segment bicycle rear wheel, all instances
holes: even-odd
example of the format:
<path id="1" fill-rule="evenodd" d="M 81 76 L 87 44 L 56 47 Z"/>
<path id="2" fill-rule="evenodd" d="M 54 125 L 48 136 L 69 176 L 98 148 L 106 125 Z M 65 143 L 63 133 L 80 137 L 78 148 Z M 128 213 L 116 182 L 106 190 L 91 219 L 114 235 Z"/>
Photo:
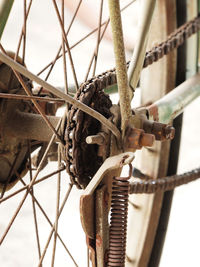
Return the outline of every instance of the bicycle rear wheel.
<path id="1" fill-rule="evenodd" d="M 15 192 L 15 186 L 12 190 L 10 194 L 10 190 L 4 195 L 4 191 L 1 201 L 0 199 L 1 203 L 5 202 L 7 198 L 11 197 L 13 193 L 19 194 L 18 189 L 26 192 L 25 199 L 28 194 L 32 200 L 33 212 L 34 224 L 36 235 L 36 244 L 33 246 L 36 247 L 35 253 L 30 253 L 34 256 L 30 258 L 29 247 L 33 240 L 30 238 L 31 242 L 26 238 L 29 242 L 25 245 L 29 250 L 23 250 L 20 248 L 17 253 L 21 253 L 20 255 L 21 261 L 19 260 L 20 266 L 35 265 L 39 262 L 39 266 L 44 265 L 48 266 L 50 265 L 58 264 L 58 266 L 66 266 L 66 264 L 73 265 L 71 264 L 82 266 L 83 262 L 83 259 L 75 260 L 71 257 L 71 249 L 75 252 L 76 256 L 79 256 L 81 250 L 82 252 L 82 245 L 84 241 L 84 235 L 77 231 L 78 227 L 76 223 L 73 222 L 74 217 L 78 217 L 77 213 L 72 209 L 68 210 L 68 218 L 67 216 L 60 221 L 63 223 L 57 223 L 60 216 L 59 213 L 63 208 L 66 200 L 67 200 L 72 188 L 71 184 L 69 185 L 69 189 L 60 196 L 60 189 L 58 188 L 66 189 L 65 177 L 63 177 L 64 182 L 60 182 L 60 178 L 58 175 L 58 187 L 57 191 L 58 193 L 53 200 L 55 204 L 56 211 L 52 212 L 52 207 L 50 204 L 50 209 L 51 219 L 55 214 L 55 224 L 53 224 L 49 218 L 45 213 L 42 207 L 46 205 L 51 200 L 52 196 L 48 193 L 48 197 L 41 192 L 37 192 L 34 185 L 34 193 L 31 188 L 31 190 L 27 190 L 27 187 L 21 179 L 24 172 L 29 171 L 29 175 L 31 179 L 35 179 L 33 175 L 34 171 L 30 166 L 32 165 L 31 153 L 34 149 L 39 147 L 41 149 L 41 153 L 38 154 L 36 158 L 36 167 L 39 163 L 39 169 L 37 170 L 38 174 L 41 169 L 41 158 L 44 154 L 45 149 L 48 147 L 47 143 L 48 139 L 45 134 L 40 133 L 41 139 L 39 143 L 31 139 L 30 141 L 34 143 L 28 143 L 25 141 L 24 143 L 20 143 L 21 146 L 26 148 L 25 159 L 22 164 L 23 170 L 20 168 L 14 168 L 16 173 L 13 177 L 10 173 L 9 176 L 22 182 L 22 186 L 20 187 L 18 182 L 18 188 Z M 146 217 L 145 212 L 141 212 L 139 216 L 136 210 L 133 220 L 140 223 L 140 222 L 145 221 L 142 227 L 141 231 L 137 231 L 139 235 L 135 232 L 128 235 L 132 238 L 132 234 L 136 241 L 136 245 L 130 244 L 127 251 L 128 255 L 129 262 L 130 266 L 147 266 L 150 256 L 154 242 L 155 236 L 159 225 L 162 225 L 159 221 L 159 217 L 161 206 L 165 206 L 162 204 L 163 194 L 158 194 L 160 195 L 155 195 L 150 201 L 147 197 L 144 202 L 149 202 L 145 206 L 149 211 Z M 154 66 L 150 67 L 147 71 L 150 74 L 144 73 L 146 81 L 141 80 L 142 91 L 145 96 L 143 99 L 143 103 L 145 104 L 149 101 L 154 101 L 155 99 L 160 97 L 167 92 L 169 88 L 172 89 L 175 87 L 174 79 L 175 81 L 176 64 L 176 60 L 174 60 L 176 52 L 172 54 L 166 58 L 155 64 L 155 70 L 153 70 Z M 84 58 L 88 58 L 88 51 L 84 47 L 80 54 L 76 51 L 72 54 L 72 59 L 77 58 L 77 63 L 73 65 L 73 60 L 71 60 L 69 55 L 72 50 L 74 46 L 68 50 L 66 39 L 63 36 L 62 40 L 61 51 L 67 50 L 69 57 L 67 59 L 68 63 L 70 62 L 71 67 L 70 74 L 71 72 L 70 78 L 65 75 L 68 69 L 64 68 L 64 80 L 66 85 L 64 90 L 71 89 L 71 92 L 74 93 L 74 88 L 70 88 L 69 84 L 73 84 L 73 87 L 79 87 L 79 80 L 83 81 L 90 76 L 91 76 L 97 72 L 101 72 L 101 68 L 98 69 L 99 65 L 96 63 L 97 53 L 99 49 L 99 33 L 104 33 L 99 30 L 102 23 L 101 15 L 99 18 L 98 26 L 96 30 L 97 34 L 97 38 L 95 40 L 94 50 L 91 54 L 92 60 L 87 64 L 91 66 L 87 70 L 86 76 L 82 69 L 85 65 L 85 60 L 83 60 L 83 66 L 80 67 L 80 61 L 81 53 L 83 54 Z M 165 3 L 167 1 L 158 1 L 158 5 L 155 17 L 155 20 L 159 21 L 159 23 L 155 23 L 156 26 L 152 26 L 154 34 L 152 34 L 153 42 L 161 41 L 166 38 L 168 34 L 172 32 L 176 27 L 176 13 L 175 11 L 176 7 L 176 2 L 171 0 Z M 156 166 L 153 170 L 145 169 L 144 165 L 144 171 L 151 175 L 159 177 L 165 175 L 168 163 L 168 159 L 169 143 L 164 144 L 156 144 L 154 149 L 158 152 L 145 149 L 142 153 L 142 162 L 144 162 L 146 156 L 150 156 L 153 166 L 156 161 Z M 15 261 L 16 256 L 10 258 L 10 247 L 6 245 L 5 241 L 10 238 L 10 243 L 13 244 L 14 237 L 8 234 L 10 230 L 13 226 L 12 225 L 19 212 L 24 204 L 25 200 L 23 197 L 23 201 L 18 198 L 19 204 L 16 208 L 16 212 L 15 212 L 13 217 L 14 219 L 10 220 L 6 214 L 9 209 L 9 204 L 5 207 L 1 213 L 5 219 L 3 235 L 1 238 L 2 247 L 5 254 L 2 253 L 1 255 L 6 255 L 7 258 L 9 258 L 9 264 L 13 265 Z M 63 141 L 61 138 L 60 143 L 61 148 L 55 148 L 58 149 L 58 154 L 53 148 L 47 156 L 49 159 L 55 157 L 56 152 L 58 155 L 57 157 L 58 161 L 58 167 L 53 166 L 52 168 L 55 168 L 58 173 L 62 172 L 64 169 L 62 164 L 65 164 L 66 158 L 63 160 L 61 160 L 62 156 L 62 145 Z M 56 242 L 58 237 L 64 250 L 64 257 L 63 261 L 59 261 L 60 257 L 57 257 L 57 263 L 55 260 L 55 248 L 57 247 Z M 29 59 L 35 49 L 35 45 L 32 45 L 30 50 L 23 49 L 21 56 L 23 61 L 24 61 L 28 67 L 30 63 Z M 38 230 L 38 224 L 44 217 L 50 226 L 50 233 L 47 233 L 45 237 L 41 236 L 42 242 L 39 237 L 39 233 L 48 231 L 46 226 L 42 225 L 42 230 Z M 28 29 L 27 19 L 28 15 L 24 15 L 24 22 L 22 22 L 23 28 L 22 34 L 24 42 L 24 48 L 26 45 L 26 39 L 27 35 L 23 33 Z M 50 93 L 49 95 L 44 91 L 39 91 L 38 95 L 35 94 L 34 96 L 41 96 L 45 98 L 50 98 L 49 102 L 55 102 L 55 100 Z M 64 81 L 62 76 L 60 80 L 60 73 L 59 69 L 56 73 L 56 79 L 53 81 L 50 76 L 50 81 L 56 85 Z M 158 74 L 158 68 L 160 72 L 159 73 L 160 81 L 155 85 L 150 79 L 155 71 Z M 15 229 L 17 233 L 21 231 L 22 235 L 27 236 L 29 231 L 33 237 L 32 230 L 24 227 L 24 233 L 20 227 Z M 50 192 L 50 189 L 44 183 L 42 186 L 43 179 L 38 181 L 39 187 L 45 191 Z M 145 91 L 153 91 L 151 88 L 151 83 L 153 83 L 152 87 L 157 88 L 155 98 Z M 50 38 L 43 43 L 45 44 L 40 47 L 46 51 L 48 46 L 51 45 Z M 49 1 L 45 2 L 43 1 L 39 5 L 40 9 L 44 4 L 44 13 L 45 9 L 49 8 Z M 58 32 L 56 27 L 57 19 L 54 26 L 52 22 L 51 27 L 53 30 L 55 26 L 55 34 L 57 37 L 53 36 L 54 39 L 59 38 Z M 58 12 L 55 5 L 51 10 L 53 10 L 53 12 L 49 14 L 50 18 L 51 19 L 47 22 L 50 23 L 52 17 L 56 14 L 54 11 Z M 28 107 L 31 108 L 31 113 L 35 113 L 33 114 L 36 115 L 35 109 L 32 104 L 29 96 L 29 103 Z M 45 258 L 46 261 L 43 261 L 46 251 L 50 248 L 49 244 L 52 245 L 52 253 L 48 254 Z M 63 239 L 68 239 L 69 235 L 71 237 L 69 244 L 70 249 L 67 248 Z M 63 9 L 65 8 L 61 7 L 60 16 L 62 18 L 61 29 L 64 24 Z M 35 58 L 37 59 L 32 66 L 32 69 L 36 69 L 37 64 L 36 64 L 40 57 L 35 54 Z M 72 227 L 78 234 L 77 239 L 78 241 L 74 242 L 74 232 L 72 235 Z M 42 20 L 39 21 L 40 15 L 33 24 L 38 20 L 39 24 L 38 29 L 44 22 L 43 18 L 41 13 Z M 28 6 L 26 1 L 24 1 L 24 13 L 27 13 L 29 7 Z M 46 115 L 55 115 L 51 108 L 47 109 Z M 13 45 L 15 43 L 13 40 L 12 45 L 8 44 L 5 48 L 7 50 L 13 49 Z M 77 5 L 74 10 L 75 14 L 77 10 L 77 12 L 82 1 L 77 1 Z M 35 207 L 36 205 L 41 212 L 42 212 L 42 216 L 38 216 Z M 76 191 L 74 194 L 77 200 L 81 193 Z M 71 40 L 76 39 L 77 43 L 79 42 L 81 38 L 77 38 L 77 36 L 73 36 Z M 16 201 L 13 197 L 11 205 L 13 209 Z M 78 65 L 79 69 L 78 73 L 74 72 L 74 68 Z M 107 67 L 109 63 L 106 61 L 101 67 Z M 32 9 L 30 9 L 30 15 L 34 16 L 38 15 L 36 10 L 35 15 L 32 14 Z M 81 249 L 77 249 L 77 243 L 81 243 Z M 43 174 L 43 176 L 41 172 L 43 178 L 48 178 L 50 175 Z M 158 24 L 162 25 L 159 30 L 155 29 Z M 63 197 L 63 203 L 61 206 L 59 198 Z M 49 30 L 49 27 L 44 26 L 43 31 Z M 55 189 L 55 185 L 51 185 L 50 187 L 52 191 Z M 36 195 L 41 198 L 41 202 L 37 201 Z M 156 218 L 154 224 L 151 224 L 152 218 Z M 50 241 L 52 238 L 54 232 L 54 242 L 50 243 Z M 26 263 L 24 257 L 23 259 L 24 254 L 29 255 L 26 258 L 27 262 Z M 46 67 L 37 75 L 44 75 L 43 71 Z M 52 122 L 55 130 L 57 122 L 55 124 L 52 119 Z M 41 132 L 43 128 L 44 124 L 41 125 L 43 126 L 39 128 L 39 132 Z M 49 78 L 49 74 L 46 76 L 41 76 L 45 79 Z M 63 232 L 63 236 L 58 236 L 58 233 Z M 57 228 L 58 225 L 66 225 L 63 227 Z M 50 63 L 50 67 L 54 64 L 54 60 Z M 74 209 L 78 210 L 77 202 Z M 33 84 L 34 89 L 38 89 L 33 82 Z M 134 230 L 135 229 L 134 224 L 130 223 Z M 20 239 L 20 234 L 17 234 L 17 239 Z M 66 60 L 63 55 L 64 66 Z M 71 203 L 75 202 L 71 196 Z M 28 208 L 25 213 L 31 212 Z M 49 180 L 49 184 L 52 182 L 53 178 Z M 22 216 L 23 223 L 26 219 Z M 33 30 L 32 35 L 37 34 Z M 133 254 L 132 252 L 136 246 L 135 252 Z M 103 1 L 100 1 L 99 4 L 102 5 Z M 162 36 L 157 36 L 159 32 Z M 137 200 L 133 200 L 133 202 L 137 203 Z M 42 163 L 46 164 L 45 159 Z M 169 78 L 169 69 L 171 73 Z M 151 154 L 156 155 L 152 157 L 151 158 Z M 71 218 L 72 222 L 68 224 Z M 159 14 L 160 9 L 163 11 Z M 104 47 L 108 46 L 107 42 Z M 15 44 L 14 46 L 14 51 L 16 49 Z M 18 11 L 20 11 L 20 7 L 18 7 Z M 73 23 L 73 15 L 71 21 Z M 41 35 L 38 39 L 42 39 Z M 150 42 L 150 46 L 154 45 Z M 156 247 L 153 251 L 157 251 Z M 129 256 L 129 254 L 129 248 L 131 252 Z M 107 21 L 106 23 L 102 26 L 106 26 Z M 55 172 L 50 172 L 51 175 Z M 101 14 L 101 7 L 99 13 Z M 4 38 L 2 42 L 4 45 Z M 92 61 L 94 65 L 90 64 Z M 91 75 L 87 76 L 89 72 Z M 14 98 L 15 94 L 12 92 Z M 58 103 L 64 103 L 58 101 L 57 98 Z M 30 83 L 26 81 L 28 85 Z M 12 121 L 14 126 L 14 119 L 13 121 Z M 54 142 L 58 144 L 58 141 Z M 165 157 L 162 157 L 164 153 Z M 59 206 L 60 210 L 57 210 Z M 86 263 L 86 257 L 84 259 Z M 55 103 L 53 106 L 56 107 Z M 32 2 L 30 0 L 29 4 Z M 158 16 L 161 14 L 163 16 Z M 67 29 L 69 30 L 71 26 Z M 62 28 L 61 32 L 64 30 Z M 105 56 L 106 60 L 108 58 Z M 145 97 L 147 96 L 151 99 Z M 59 140 L 59 135 L 57 137 Z M 146 229 L 144 232 L 144 227 Z M 65 258 L 66 254 L 68 256 Z M 131 259 L 133 261 L 131 264 Z M 55 1 L 52 2 L 55 4 Z M 156 214 L 156 217 L 153 215 Z M 137 257 L 134 256 L 137 254 Z M 1 155 L 3 157 L 2 152 Z M 158 242 L 155 243 L 158 244 Z"/>

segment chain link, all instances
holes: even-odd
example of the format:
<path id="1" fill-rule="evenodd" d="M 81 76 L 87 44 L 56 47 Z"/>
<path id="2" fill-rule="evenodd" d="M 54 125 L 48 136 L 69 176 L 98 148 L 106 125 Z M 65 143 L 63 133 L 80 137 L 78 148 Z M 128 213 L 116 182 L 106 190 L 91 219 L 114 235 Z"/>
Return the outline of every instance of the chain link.
<path id="1" fill-rule="evenodd" d="M 167 177 L 156 179 L 149 179 L 145 181 L 137 182 L 132 182 L 130 183 L 129 192 L 131 194 L 136 194 L 143 193 L 150 194 L 155 193 L 161 191 L 169 191 L 174 189 L 175 187 L 183 185 L 196 180 L 200 177 L 200 167 L 196 169 L 186 173 L 179 175 L 167 176 Z"/>
<path id="2" fill-rule="evenodd" d="M 165 55 L 169 54 L 172 50 L 177 48 L 183 44 L 190 36 L 199 31 L 200 27 L 200 17 L 199 14 L 196 18 L 186 23 L 179 28 L 170 35 L 168 36 L 167 40 L 154 47 L 149 51 L 146 54 L 143 67 L 145 68 L 146 67 L 162 58 Z"/>
<path id="3" fill-rule="evenodd" d="M 67 118 L 67 123 L 65 132 L 66 152 L 67 170 L 70 176 L 71 181 L 76 184 L 78 188 L 84 188 L 90 180 L 97 169 L 102 163 L 95 153 L 96 149 L 93 145 L 89 145 L 91 150 L 86 149 L 85 140 L 86 134 L 90 135 L 91 133 L 86 131 L 83 137 L 83 129 L 92 128 L 90 123 L 94 123 L 93 128 L 99 129 L 101 127 L 89 119 L 90 116 L 86 115 L 80 110 L 79 110 L 71 105 L 69 107 L 69 112 Z M 112 105 L 108 96 L 105 95 L 103 91 L 106 87 L 114 85 L 117 82 L 115 68 L 94 77 L 82 84 L 76 94 L 75 99 L 80 101 L 89 106 L 90 106 L 108 118 L 109 118 L 109 109 Z M 199 31 L 200 27 L 200 14 L 196 18 L 188 22 L 183 25 L 170 35 L 168 36 L 167 40 L 154 47 L 149 51 L 146 54 L 143 67 L 146 67 L 162 58 L 165 55 L 169 54 L 173 49 L 177 48 L 181 45 L 193 34 Z M 91 162 L 84 162 L 84 158 L 88 157 L 90 155 Z M 128 69 L 130 62 L 126 64 Z M 100 104 L 97 102 L 101 100 Z"/>

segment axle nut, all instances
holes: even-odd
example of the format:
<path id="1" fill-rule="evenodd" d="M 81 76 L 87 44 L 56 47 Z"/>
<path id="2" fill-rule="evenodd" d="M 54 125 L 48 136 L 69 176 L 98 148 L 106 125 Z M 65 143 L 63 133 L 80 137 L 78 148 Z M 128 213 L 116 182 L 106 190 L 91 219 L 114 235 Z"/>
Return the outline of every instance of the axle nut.
<path id="1" fill-rule="evenodd" d="M 140 138 L 140 142 L 139 142 L 141 146 L 153 146 L 155 140 L 155 136 L 151 134 L 143 133 L 142 133 Z"/>

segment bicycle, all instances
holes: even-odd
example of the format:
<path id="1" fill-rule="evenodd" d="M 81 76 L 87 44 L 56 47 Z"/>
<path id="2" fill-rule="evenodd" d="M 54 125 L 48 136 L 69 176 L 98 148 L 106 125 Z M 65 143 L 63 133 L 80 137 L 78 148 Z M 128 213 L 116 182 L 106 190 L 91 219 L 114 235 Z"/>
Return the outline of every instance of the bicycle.
<path id="1" fill-rule="evenodd" d="M 39 259 L 39 266 L 41 266 L 51 238 L 54 232 L 53 254 L 50 260 L 53 267 L 58 237 L 66 251 L 68 250 L 62 238 L 58 233 L 58 219 L 74 183 L 80 188 L 87 188 L 81 199 L 82 219 L 83 226 L 88 236 L 87 240 L 93 266 L 102 266 L 106 260 L 108 245 L 108 216 L 111 191 L 111 178 L 119 175 L 122 163 L 130 163 L 125 157 L 122 161 L 120 142 L 121 135 L 120 131 L 119 106 L 113 107 L 114 123 L 107 119 L 111 116 L 110 109 L 112 104 L 107 96 L 103 93 L 103 89 L 113 84 L 115 89 L 116 79 L 115 72 L 111 70 L 90 80 L 82 85 L 76 96 L 80 101 L 76 101 L 65 93 L 45 83 L 13 61 L 6 57 L 6 53 L 23 66 L 26 61 L 25 52 L 27 15 L 25 15 L 23 29 L 21 36 L 24 45 L 22 57 L 6 52 L 3 46 L 1 46 L 1 65 L 3 69 L 1 77 L 1 97 L 5 99 L 2 103 L 2 109 L 8 111 L 2 117 L 1 122 L 4 140 L 1 156 L 2 164 L 5 170 L 1 177 L 1 203 L 13 195 L 25 191 L 24 196 L 13 218 L 16 217 L 29 193 L 32 198 Z M 142 91 L 142 101 L 143 108 L 134 110 L 135 113 L 140 112 L 141 120 L 132 122 L 136 125 L 142 121 L 145 131 L 141 131 L 142 126 L 135 127 L 141 130 L 134 131 L 130 128 L 131 151 L 146 146 L 142 153 L 143 163 L 148 153 L 148 159 L 154 161 L 154 166 L 142 166 L 134 170 L 136 177 L 143 179 L 175 174 L 176 170 L 178 149 L 180 137 L 179 128 L 175 125 L 181 122 L 174 122 L 176 130 L 175 150 L 170 152 L 173 161 L 168 160 L 169 145 L 168 141 L 162 143 L 158 142 L 150 148 L 155 139 L 172 139 L 174 129 L 163 124 L 150 125 L 146 119 L 146 110 L 145 105 L 149 102 L 155 102 L 156 98 L 161 98 L 161 85 L 164 90 L 172 89 L 181 83 L 185 80 L 185 61 L 183 55 L 185 47 L 179 50 L 178 65 L 180 68 L 183 76 L 179 77 L 175 86 L 175 52 L 171 52 L 168 56 L 154 64 L 146 72 L 140 80 Z M 143 201 L 149 204 L 144 206 L 151 211 L 145 217 L 141 212 L 142 227 L 138 230 L 139 236 L 134 232 L 136 243 L 130 245 L 132 238 L 128 240 L 127 257 L 127 266 L 154 266 L 158 264 L 164 240 L 164 236 L 160 228 L 168 223 L 163 208 L 166 204 L 169 213 L 173 193 L 170 191 L 166 193 L 159 192 L 151 196 L 144 196 Z M 33 184 L 38 184 L 50 176 L 46 175 L 38 180 L 37 176 L 39 172 L 47 163 L 45 157 L 58 161 L 59 166 L 56 172 L 61 173 L 65 168 L 61 163 L 61 158 L 65 161 L 71 177 L 71 182 L 62 204 L 60 204 L 60 196 L 57 197 L 57 214 L 54 226 L 35 196 L 33 190 Z M 93 197 L 94 187 L 88 189 L 88 184 L 97 171 L 101 169 L 105 164 L 104 160 L 111 155 L 120 154 L 116 161 L 109 163 L 103 171 L 103 175 L 112 164 L 116 165 L 115 171 L 108 175 L 109 185 L 98 187 L 95 194 L 96 202 L 87 199 Z M 165 37 L 175 30 L 175 1 L 157 1 L 157 8 L 155 17 L 163 14 L 157 10 L 165 8 L 166 21 L 158 19 L 167 26 L 164 33 Z M 38 206 L 51 226 L 51 231 L 44 250 L 41 250 L 38 232 L 38 222 L 35 206 Z M 55 102 L 58 106 L 66 102 L 76 105 L 66 107 L 70 112 L 66 120 L 66 114 L 62 120 L 55 117 Z M 64 51 L 65 45 L 73 68 L 73 57 L 70 52 L 67 35 L 63 35 L 62 44 L 60 51 Z M 62 1 L 62 11 L 60 15 L 56 1 L 53 2 L 63 32 L 64 8 L 64 2 Z M 145 91 L 152 87 L 158 87 L 158 96 L 149 99 Z M 5 196 L 5 191 L 15 185 L 18 180 L 24 186 Z M 179 1 L 177 10 L 182 13 L 177 24 L 182 25 L 184 18 L 181 7 L 186 9 L 186 5 Z M 97 30 L 98 34 L 95 52 L 92 58 L 96 61 L 102 31 Z M 195 27 L 187 29 L 187 24 L 175 42 L 186 37 L 184 30 L 190 35 Z M 20 178 L 26 171 L 30 172 L 31 181 L 28 185 Z M 7 236 L 14 220 L 11 220 L 1 238 L 1 244 Z M 145 65 L 151 63 L 152 55 L 156 58 L 155 48 L 146 57 Z M 155 85 L 155 79 L 151 79 L 155 72 L 159 77 L 165 79 Z M 137 201 L 129 199 L 135 209 L 132 213 L 138 213 Z M 102 122 L 103 127 L 94 119 L 85 115 L 81 110 L 90 114 Z M 149 114 L 156 115 L 154 111 L 155 106 L 149 104 Z M 156 190 L 152 182 L 149 187 L 147 179 L 146 190 Z M 79 88 L 79 83 L 74 71 L 74 81 L 75 87 Z M 128 251 L 135 246 L 140 246 L 133 255 Z M 41 149 L 32 160 L 31 151 Z M 157 23 L 152 27 L 158 35 L 157 27 L 164 26 Z M 24 13 L 28 13 L 29 8 L 24 0 Z M 33 174 L 32 165 L 33 161 L 37 168 L 35 176 Z M 166 54 L 173 48 L 164 44 Z M 95 225 L 89 219 L 88 214 L 95 217 Z M 67 78 L 65 75 L 65 91 L 68 92 Z M 134 89 L 139 79 L 137 74 L 133 85 Z M 125 152 L 125 155 L 133 159 L 133 153 Z M 35 85 L 31 85 L 33 80 L 40 85 L 39 90 Z M 47 102 L 45 105 L 39 105 L 36 101 Z M 24 100 L 5 100 L 10 97 Z M 87 205 L 96 205 L 96 208 L 89 209 Z M 133 184 L 132 190 L 138 191 L 134 188 L 140 184 Z M 159 44 L 164 39 L 157 36 Z M 60 185 L 60 177 L 58 177 L 58 193 Z M 194 79 L 193 85 L 198 83 L 198 79 Z M 139 142 L 132 148 L 133 141 Z M 94 63 L 93 75 L 96 69 L 96 63 Z M 99 15 L 99 25 L 103 23 Z M 144 59 L 140 59 L 140 69 Z M 63 149 L 63 142 L 66 147 L 66 153 Z M 73 88 L 70 88 L 70 93 L 74 93 Z M 24 95 L 24 88 L 29 97 Z M 80 158 L 85 163 L 80 165 Z M 126 225 L 124 217 L 121 222 Z M 97 144 L 100 148 L 97 155 Z M 11 68 L 2 63 L 10 64 Z M 16 71 L 23 73 L 22 77 Z M 45 121 L 38 115 L 37 110 Z M 90 155 L 89 161 L 85 156 Z M 118 137 L 118 144 L 114 136 Z M 106 146 L 111 142 L 113 146 Z M 55 156 L 58 148 L 58 157 Z M 155 160 L 158 165 L 155 169 Z M 124 135 L 128 134 L 122 129 Z M 103 26 L 107 27 L 108 21 Z M 10 147 L 6 152 L 5 147 Z M 160 152 L 155 154 L 155 149 Z M 190 4 L 195 6 L 197 2 Z M 4 74 L 8 72 L 8 78 Z M 53 145 L 53 141 L 56 137 L 56 141 Z M 50 139 L 50 145 L 46 144 Z M 72 147 L 68 147 L 71 141 Z M 76 266 L 75 260 L 71 260 Z M 86 106 L 80 104 L 85 102 Z M 89 109 L 87 105 L 94 108 Z M 63 140 L 64 131 L 66 135 Z M 164 152 L 165 158 L 161 156 Z M 35 107 L 31 104 L 30 99 L 33 103 Z M 49 153 L 44 151 L 52 150 Z M 54 59 L 50 65 L 54 64 Z M 132 235 L 128 232 L 128 237 Z M 154 41 L 155 37 L 151 34 Z M 145 56 L 144 52 L 140 54 Z M 168 161 L 169 167 L 167 172 Z M 144 173 L 139 172 L 141 169 Z M 119 51 L 115 54 L 119 55 Z M 170 73 L 166 71 L 170 69 Z"/>

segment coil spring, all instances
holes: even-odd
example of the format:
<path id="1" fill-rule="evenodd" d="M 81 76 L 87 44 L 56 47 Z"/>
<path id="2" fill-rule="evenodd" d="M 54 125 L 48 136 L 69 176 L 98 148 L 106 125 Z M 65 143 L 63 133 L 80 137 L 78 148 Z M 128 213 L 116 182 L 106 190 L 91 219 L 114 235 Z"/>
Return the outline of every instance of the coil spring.
<path id="1" fill-rule="evenodd" d="M 108 256 L 108 261 L 107 266 L 112 267 L 125 267 L 126 247 L 127 224 L 128 208 L 129 180 L 131 175 L 132 167 L 130 164 L 130 172 L 129 177 L 114 177 L 113 179 L 112 192 L 111 209 L 110 232 Z"/>

